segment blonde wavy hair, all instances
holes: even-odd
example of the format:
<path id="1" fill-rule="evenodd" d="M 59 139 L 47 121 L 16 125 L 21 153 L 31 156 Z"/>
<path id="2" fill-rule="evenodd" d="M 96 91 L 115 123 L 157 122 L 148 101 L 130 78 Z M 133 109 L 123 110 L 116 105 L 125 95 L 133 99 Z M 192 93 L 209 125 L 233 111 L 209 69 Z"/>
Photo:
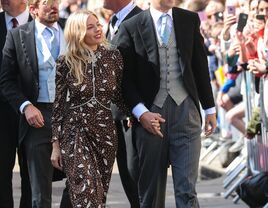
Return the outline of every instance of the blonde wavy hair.
<path id="1" fill-rule="evenodd" d="M 65 57 L 65 61 L 70 70 L 70 74 L 77 79 L 77 84 L 82 84 L 84 77 L 84 73 L 88 63 L 91 63 L 94 59 L 94 54 L 92 49 L 85 43 L 84 39 L 86 34 L 87 28 L 87 21 L 88 17 L 92 15 L 98 19 L 98 17 L 93 12 L 86 10 L 82 10 L 72 13 L 67 20 L 65 27 L 64 34 L 66 42 L 67 47 L 67 51 Z M 102 45 L 107 46 L 107 40 L 103 36 L 103 41 Z M 103 35 L 104 36 L 104 32 Z"/>

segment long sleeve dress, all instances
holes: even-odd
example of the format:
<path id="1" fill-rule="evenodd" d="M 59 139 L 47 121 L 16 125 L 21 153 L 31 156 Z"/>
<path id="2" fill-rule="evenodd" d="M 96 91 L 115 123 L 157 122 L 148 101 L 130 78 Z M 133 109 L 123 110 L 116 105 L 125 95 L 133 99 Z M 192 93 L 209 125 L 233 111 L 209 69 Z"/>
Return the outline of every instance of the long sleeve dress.
<path id="1" fill-rule="evenodd" d="M 59 140 L 64 172 L 66 173 L 70 196 L 73 207 L 89 208 L 100 208 L 105 207 L 106 197 L 108 190 L 117 149 L 117 134 L 110 107 L 111 102 L 116 104 L 122 107 L 121 86 L 121 82 L 123 63 L 122 58 L 118 50 L 108 50 L 101 46 L 94 52 L 97 59 L 93 68 L 91 63 L 88 64 L 83 82 L 77 86 L 76 79 L 71 75 L 63 57 L 60 57 L 57 63 L 56 86 L 56 97 L 53 110 L 52 119 L 52 125 L 53 137 Z M 69 92 L 69 99 L 68 106 L 66 101 L 67 91 Z"/>

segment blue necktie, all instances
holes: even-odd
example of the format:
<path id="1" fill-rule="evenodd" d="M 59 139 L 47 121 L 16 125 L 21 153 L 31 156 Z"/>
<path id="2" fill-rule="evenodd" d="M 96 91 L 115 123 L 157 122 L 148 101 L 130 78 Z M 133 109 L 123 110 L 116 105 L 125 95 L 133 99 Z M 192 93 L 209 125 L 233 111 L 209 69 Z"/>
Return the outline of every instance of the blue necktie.
<path id="1" fill-rule="evenodd" d="M 168 43 L 171 32 L 171 28 L 169 24 L 168 25 L 170 16 L 167 14 L 162 14 L 160 18 L 159 19 L 160 25 L 158 29 L 158 32 L 161 39 L 164 45 L 167 45 Z"/>
<path id="2" fill-rule="evenodd" d="M 52 56 L 54 59 L 55 61 L 58 57 L 60 48 L 59 46 L 59 43 L 56 36 L 56 32 L 54 28 L 50 28 L 46 27 L 43 33 L 46 43 L 50 51 Z"/>

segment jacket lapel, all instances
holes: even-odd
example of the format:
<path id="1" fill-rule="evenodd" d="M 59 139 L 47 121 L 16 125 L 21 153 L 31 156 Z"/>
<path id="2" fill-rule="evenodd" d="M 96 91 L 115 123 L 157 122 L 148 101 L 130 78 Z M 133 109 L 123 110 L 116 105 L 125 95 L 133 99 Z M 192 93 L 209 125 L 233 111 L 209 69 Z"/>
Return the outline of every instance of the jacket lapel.
<path id="1" fill-rule="evenodd" d="M 158 66 L 157 71 L 158 69 L 158 74 L 159 72 L 159 56 L 157 44 L 157 40 L 154 26 L 152 18 L 149 10 L 147 10 L 142 14 L 140 24 L 138 24 L 138 30 L 140 34 L 143 44 L 148 56 L 148 61 L 152 63 L 154 64 L 152 65 Z"/>
<path id="2" fill-rule="evenodd" d="M 20 29 L 19 33 L 20 33 L 22 47 L 26 56 L 24 57 L 27 57 L 26 60 L 29 63 L 34 74 L 38 81 L 38 72 L 37 57 L 36 53 L 35 36 L 35 30 L 34 25 L 35 25 L 34 21 L 35 20 L 31 21 L 26 29 Z"/>

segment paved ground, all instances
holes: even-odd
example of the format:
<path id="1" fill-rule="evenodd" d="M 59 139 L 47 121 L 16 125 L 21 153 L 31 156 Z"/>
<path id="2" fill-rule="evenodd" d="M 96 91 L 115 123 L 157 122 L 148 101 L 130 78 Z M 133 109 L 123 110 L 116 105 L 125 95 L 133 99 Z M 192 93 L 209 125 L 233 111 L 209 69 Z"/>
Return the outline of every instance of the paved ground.
<path id="1" fill-rule="evenodd" d="M 231 198 L 226 200 L 222 196 L 224 190 L 222 187 L 222 182 L 225 177 L 220 177 L 220 178 L 208 180 L 200 180 L 197 185 L 197 190 L 201 208 L 243 208 L 248 207 L 240 201 L 238 204 L 233 204 Z M 108 196 L 108 202 L 109 208 L 128 208 L 130 207 L 126 198 L 123 191 L 118 173 L 117 172 L 116 167 L 114 173 L 112 177 L 111 185 Z M 62 190 L 64 186 L 64 181 L 60 182 L 53 183 L 53 208 L 59 207 L 60 198 L 61 196 Z M 166 204 L 166 208 L 175 208 L 173 192 L 172 187 L 172 179 L 169 175 L 167 187 Z M 19 207 L 18 206 L 19 198 L 20 194 L 19 177 L 19 172 L 14 172 L 14 190 L 15 208 Z"/>
<path id="2" fill-rule="evenodd" d="M 225 178 L 224 171 L 225 171 L 221 166 L 217 156 L 209 165 L 206 158 L 200 162 L 200 178 L 205 178 L 218 177 L 215 179 L 203 180 L 199 179 L 197 185 L 197 191 L 200 204 L 200 208 L 244 208 L 248 207 L 240 200 L 237 205 L 232 202 L 232 196 L 227 199 L 223 199 L 224 190 L 222 185 Z M 115 163 L 112 177 L 110 189 L 108 195 L 107 203 L 109 208 L 131 208 L 124 193 L 118 173 L 117 165 Z M 59 207 L 62 192 L 64 185 L 64 181 L 62 181 L 53 183 L 53 203 L 52 207 L 55 208 Z M 166 200 L 166 208 L 175 208 L 175 202 L 173 194 L 172 178 L 169 170 L 167 185 Z M 17 208 L 19 203 L 20 191 L 19 179 L 18 166 L 15 166 L 14 173 L 14 192 L 15 208 Z M 201 154 L 205 149 L 203 147 Z"/>

